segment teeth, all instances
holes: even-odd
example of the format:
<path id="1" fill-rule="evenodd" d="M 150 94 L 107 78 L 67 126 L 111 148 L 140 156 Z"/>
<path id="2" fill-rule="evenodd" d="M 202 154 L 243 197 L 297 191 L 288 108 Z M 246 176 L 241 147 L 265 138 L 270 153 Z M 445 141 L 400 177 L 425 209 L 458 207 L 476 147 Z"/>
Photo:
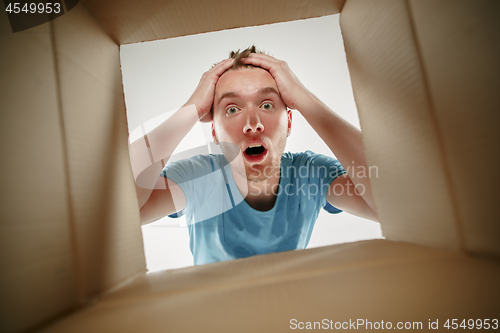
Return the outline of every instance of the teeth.
<path id="1" fill-rule="evenodd" d="M 263 145 L 252 145 L 247 148 L 250 148 L 260 147 Z"/>

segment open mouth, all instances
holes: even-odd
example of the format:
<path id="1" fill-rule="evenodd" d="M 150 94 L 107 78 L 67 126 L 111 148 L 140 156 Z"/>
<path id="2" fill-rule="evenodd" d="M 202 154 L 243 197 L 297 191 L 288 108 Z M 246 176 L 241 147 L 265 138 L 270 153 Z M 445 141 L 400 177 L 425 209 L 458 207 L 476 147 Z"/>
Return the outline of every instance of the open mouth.
<path id="1" fill-rule="evenodd" d="M 251 163 L 258 163 L 262 161 L 265 157 L 267 154 L 267 150 L 263 145 L 257 144 L 255 145 L 251 145 L 244 151 L 244 155 L 247 161 Z"/>
<path id="2" fill-rule="evenodd" d="M 255 145 L 253 146 L 249 146 L 245 151 L 246 154 L 250 156 L 258 156 L 265 152 L 265 148 L 261 145 Z"/>

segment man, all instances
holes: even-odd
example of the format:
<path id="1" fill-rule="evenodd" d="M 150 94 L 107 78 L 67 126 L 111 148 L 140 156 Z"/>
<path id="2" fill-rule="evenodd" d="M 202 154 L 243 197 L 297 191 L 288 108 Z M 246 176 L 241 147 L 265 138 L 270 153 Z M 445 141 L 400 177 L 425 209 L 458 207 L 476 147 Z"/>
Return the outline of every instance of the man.
<path id="1" fill-rule="evenodd" d="M 219 63 L 203 75 L 198 86 L 186 105 L 158 127 L 131 145 L 132 163 L 141 213 L 142 222 L 147 223 L 173 213 L 185 214 L 189 228 L 191 249 L 195 264 L 200 264 L 306 247 L 320 209 L 324 207 L 331 212 L 347 211 L 377 221 L 377 214 L 368 176 L 358 170 L 368 170 L 360 131 L 339 117 L 304 87 L 284 62 L 258 52 L 252 47 L 241 52 L 231 53 L 230 58 Z M 164 168 L 163 160 L 167 160 L 178 144 L 199 119 L 212 122 L 212 136 L 224 154 L 200 155 L 173 163 Z M 298 110 L 341 161 L 308 151 L 304 153 L 284 153 L 285 144 L 291 130 L 292 116 L 290 109 Z M 351 166 L 344 170 L 340 163 Z"/>

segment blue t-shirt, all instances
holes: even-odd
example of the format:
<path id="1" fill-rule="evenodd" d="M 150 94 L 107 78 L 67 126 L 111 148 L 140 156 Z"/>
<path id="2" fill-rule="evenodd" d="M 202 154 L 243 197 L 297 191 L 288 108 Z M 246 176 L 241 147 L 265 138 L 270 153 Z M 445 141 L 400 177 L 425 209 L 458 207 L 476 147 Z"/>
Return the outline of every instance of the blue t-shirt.
<path id="1" fill-rule="evenodd" d="M 284 153 L 282 157 L 280 182 L 274 207 L 268 211 L 257 211 L 246 203 L 234 181 L 229 163 L 222 154 L 199 155 L 191 158 L 171 163 L 163 171 L 162 175 L 179 185 L 186 197 L 186 207 L 176 215 L 186 217 L 190 238 L 190 246 L 195 265 L 246 257 L 254 255 L 306 248 L 308 244 L 315 222 L 322 207 L 331 213 L 342 212 L 327 203 L 325 195 L 329 185 L 336 178 L 346 172 L 337 159 L 307 151 L 302 153 Z"/>

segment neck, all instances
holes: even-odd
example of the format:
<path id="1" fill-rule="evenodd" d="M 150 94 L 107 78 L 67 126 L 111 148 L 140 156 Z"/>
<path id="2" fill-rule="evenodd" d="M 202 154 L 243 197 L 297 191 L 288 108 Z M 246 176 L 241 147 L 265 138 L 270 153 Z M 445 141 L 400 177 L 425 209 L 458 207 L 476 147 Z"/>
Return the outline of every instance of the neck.
<path id="1" fill-rule="evenodd" d="M 233 176 L 236 184 L 241 194 L 250 207 L 260 211 L 267 211 L 273 208 L 276 200 L 279 188 L 280 176 L 273 172 L 270 177 L 260 181 L 250 181 L 244 177 L 231 166 Z"/>

